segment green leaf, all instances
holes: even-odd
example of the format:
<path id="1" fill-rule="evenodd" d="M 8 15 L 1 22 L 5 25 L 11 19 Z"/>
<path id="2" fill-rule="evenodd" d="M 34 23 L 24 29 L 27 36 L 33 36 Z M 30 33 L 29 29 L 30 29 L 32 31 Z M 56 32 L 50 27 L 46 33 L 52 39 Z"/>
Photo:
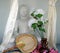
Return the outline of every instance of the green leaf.
<path id="1" fill-rule="evenodd" d="M 40 18 L 44 15 L 40 14 L 37 14 L 36 17 L 38 18 Z"/>
<path id="2" fill-rule="evenodd" d="M 31 16 L 34 16 L 34 13 L 31 13 Z"/>
<path id="3" fill-rule="evenodd" d="M 36 29 L 37 25 L 37 23 L 33 23 L 31 27 L 34 29 Z"/>
<path id="4" fill-rule="evenodd" d="M 35 17 L 34 16 L 34 12 L 35 12 L 34 10 L 31 14 L 31 16 Z"/>
<path id="5" fill-rule="evenodd" d="M 47 20 L 43 23 L 46 24 L 48 23 L 48 20 Z"/>
<path id="6" fill-rule="evenodd" d="M 45 29 L 41 27 L 40 26 L 39 30 L 45 32 Z"/>
<path id="7" fill-rule="evenodd" d="M 37 17 L 35 16 L 34 17 L 37 21 Z"/>
<path id="8" fill-rule="evenodd" d="M 43 26 L 43 22 L 42 21 L 38 21 L 38 27 L 39 27 Z"/>

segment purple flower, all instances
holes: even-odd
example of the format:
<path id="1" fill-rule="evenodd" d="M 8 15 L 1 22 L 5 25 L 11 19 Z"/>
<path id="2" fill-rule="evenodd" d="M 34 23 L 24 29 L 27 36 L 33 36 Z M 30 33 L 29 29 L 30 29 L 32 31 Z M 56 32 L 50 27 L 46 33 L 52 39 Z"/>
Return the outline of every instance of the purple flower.
<path id="1" fill-rule="evenodd" d="M 43 46 L 39 43 L 37 47 L 32 53 L 40 53 L 39 50 L 39 49 Z"/>
<path id="2" fill-rule="evenodd" d="M 58 51 L 53 49 L 54 48 L 51 48 L 49 53 L 58 53 Z"/>
<path id="3" fill-rule="evenodd" d="M 47 50 L 46 50 L 42 53 L 47 53 Z"/>
<path id="4" fill-rule="evenodd" d="M 42 46 L 39 42 L 37 49 L 39 50 Z"/>
<path id="5" fill-rule="evenodd" d="M 35 50 L 34 48 L 34 51 L 31 53 L 40 53 L 41 51 L 39 50 L 43 47 L 42 46 L 40 42 Z M 56 50 L 52 48 L 50 48 L 50 52 L 48 53 L 58 53 L 58 50 Z M 43 49 L 43 53 L 47 53 L 49 51 L 45 49 L 46 50 Z"/>
<path id="6" fill-rule="evenodd" d="M 40 52 L 36 49 L 31 53 L 38 53 Z"/>

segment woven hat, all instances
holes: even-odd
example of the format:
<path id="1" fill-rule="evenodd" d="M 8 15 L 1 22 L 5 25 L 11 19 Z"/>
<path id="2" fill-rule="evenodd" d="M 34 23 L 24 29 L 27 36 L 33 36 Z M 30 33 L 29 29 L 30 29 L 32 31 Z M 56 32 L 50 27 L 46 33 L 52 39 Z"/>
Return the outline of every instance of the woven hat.
<path id="1" fill-rule="evenodd" d="M 35 38 L 36 37 L 30 34 L 20 34 L 20 35 L 16 37 L 16 44 L 19 49 L 24 53 L 29 53 L 33 51 L 37 46 L 37 39 Z"/>

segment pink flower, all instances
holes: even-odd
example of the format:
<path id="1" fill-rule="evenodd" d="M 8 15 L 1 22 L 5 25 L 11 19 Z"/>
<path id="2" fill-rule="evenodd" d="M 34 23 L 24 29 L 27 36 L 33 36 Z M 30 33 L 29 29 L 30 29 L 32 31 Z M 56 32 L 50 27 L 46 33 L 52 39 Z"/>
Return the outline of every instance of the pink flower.
<path id="1" fill-rule="evenodd" d="M 38 53 L 40 52 L 36 49 L 31 53 Z"/>
<path id="2" fill-rule="evenodd" d="M 49 53 L 58 53 L 58 51 L 51 48 Z"/>
<path id="3" fill-rule="evenodd" d="M 39 49 L 43 46 L 39 43 L 37 47 L 32 53 L 40 53 L 39 50 Z"/>
<path id="4" fill-rule="evenodd" d="M 47 50 L 46 50 L 42 53 L 47 53 Z"/>
<path id="5" fill-rule="evenodd" d="M 38 45 L 37 49 L 39 50 L 42 46 L 43 45 L 39 44 Z"/>
<path id="6" fill-rule="evenodd" d="M 42 46 L 40 42 L 37 47 L 32 53 L 40 53 L 40 48 L 41 50 Z M 48 53 L 58 53 L 58 51 L 52 48 L 50 48 L 50 52 Z M 47 53 L 49 51 L 45 49 L 46 50 L 43 49 L 43 53 Z"/>

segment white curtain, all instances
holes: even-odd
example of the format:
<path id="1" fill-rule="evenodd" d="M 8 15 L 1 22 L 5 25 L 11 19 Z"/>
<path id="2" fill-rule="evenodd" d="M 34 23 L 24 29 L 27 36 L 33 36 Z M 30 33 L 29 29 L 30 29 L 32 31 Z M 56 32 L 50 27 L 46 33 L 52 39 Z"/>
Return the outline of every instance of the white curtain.
<path id="1" fill-rule="evenodd" d="M 56 9 L 55 5 L 57 0 L 49 0 L 49 4 L 48 17 L 48 30 L 47 37 L 49 45 L 49 47 L 54 47 L 56 50 L 56 20 L 57 16 L 56 13 Z"/>
<path id="2" fill-rule="evenodd" d="M 0 51 L 2 51 L 3 51 L 9 42 L 13 33 L 13 31 L 15 24 L 17 16 L 18 10 L 18 0 L 13 0 L 11 8 L 7 22 L 4 34 L 3 40 L 1 45 L 0 46 Z M 0 53 L 1 53 L 2 52 L 0 52 Z"/>

